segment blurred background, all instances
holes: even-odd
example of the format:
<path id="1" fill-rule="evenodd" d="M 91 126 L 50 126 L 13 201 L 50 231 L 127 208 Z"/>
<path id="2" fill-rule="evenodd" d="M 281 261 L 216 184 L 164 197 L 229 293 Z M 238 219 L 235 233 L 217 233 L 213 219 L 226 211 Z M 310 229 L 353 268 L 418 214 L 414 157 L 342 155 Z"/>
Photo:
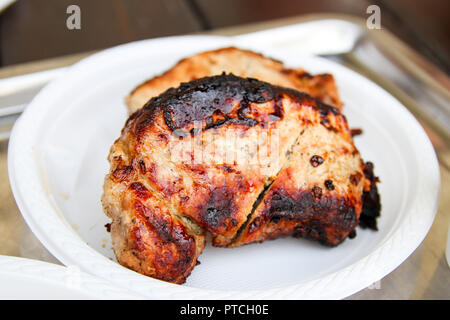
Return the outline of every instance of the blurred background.
<path id="1" fill-rule="evenodd" d="M 450 1 L 444 0 L 311 0 L 129 0 L 0 0 L 0 3 L 12 3 L 0 16 L 0 66 L 4 66 L 64 55 L 100 49 L 132 41 L 157 37 L 193 33 L 227 27 L 301 15 L 320 13 L 336 13 L 368 18 L 366 10 L 369 5 L 376 4 L 381 8 L 381 24 L 449 75 L 450 69 L 450 20 L 448 16 L 450 9 Z M 66 8 L 73 3 L 81 8 L 82 29 L 78 30 L 68 30 L 65 25 L 67 17 Z"/>

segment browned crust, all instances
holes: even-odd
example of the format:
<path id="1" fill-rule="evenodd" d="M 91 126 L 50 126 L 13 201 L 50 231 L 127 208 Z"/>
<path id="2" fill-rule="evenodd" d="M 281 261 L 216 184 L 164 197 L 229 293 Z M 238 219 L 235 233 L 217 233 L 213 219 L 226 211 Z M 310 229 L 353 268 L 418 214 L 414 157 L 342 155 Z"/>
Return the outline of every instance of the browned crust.
<path id="1" fill-rule="evenodd" d="M 203 249 L 205 242 L 204 235 L 198 235 L 189 230 L 180 220 L 172 216 L 165 207 L 165 204 L 160 201 L 142 184 L 138 182 L 133 182 L 128 187 L 122 201 L 122 210 L 127 213 L 119 219 L 115 216 L 110 226 L 115 253 L 119 263 L 126 267 L 145 275 L 151 276 L 165 281 L 182 284 L 186 278 L 197 263 L 197 258 Z M 105 212 L 111 214 L 107 206 L 105 206 Z"/>
<path id="2" fill-rule="evenodd" d="M 329 129 L 333 129 L 327 117 L 330 113 L 335 116 L 341 116 L 340 111 L 336 108 L 323 103 L 302 92 L 269 84 L 269 83 L 250 78 L 243 78 L 225 73 L 219 76 L 207 77 L 183 83 L 177 88 L 172 88 L 166 91 L 159 96 L 150 100 L 146 105 L 131 118 L 136 119 L 135 133 L 138 139 L 152 126 L 152 122 L 161 110 L 167 127 L 172 131 L 185 129 L 195 121 L 205 123 L 203 130 L 220 127 L 229 123 L 251 127 L 259 124 L 263 126 L 274 119 L 277 121 L 282 120 L 284 111 L 280 103 L 282 96 L 287 96 L 300 105 L 309 106 L 319 112 L 322 120 L 326 120 L 323 125 L 327 124 Z M 255 115 L 250 115 L 249 103 L 263 103 L 273 101 L 273 112 L 266 115 L 259 113 Z"/>
<path id="3" fill-rule="evenodd" d="M 179 79 L 172 79 L 177 77 L 178 77 L 178 72 L 177 68 L 183 68 L 186 64 L 186 68 L 193 69 L 192 61 L 194 58 L 203 61 L 208 61 L 208 58 L 215 55 L 227 55 L 232 54 L 238 52 L 246 55 L 250 58 L 258 60 L 265 60 L 270 61 L 274 65 L 281 67 L 284 66 L 282 62 L 273 58 L 265 56 L 259 53 L 255 52 L 249 50 L 239 49 L 235 47 L 226 47 L 213 50 L 207 51 L 197 54 L 192 57 L 184 58 L 179 61 L 171 68 L 167 70 L 160 75 L 154 77 L 144 82 L 131 91 L 130 96 L 132 95 L 142 88 L 146 86 L 152 86 L 163 80 L 170 79 L 177 81 Z M 281 73 L 288 74 L 292 72 L 296 73 L 300 76 L 305 73 L 300 70 L 287 69 L 283 67 Z M 190 74 L 191 80 L 197 79 L 195 70 L 191 70 Z M 227 72 L 224 69 L 223 72 Z"/>
<path id="4" fill-rule="evenodd" d="M 231 244 L 232 247 L 255 242 L 259 242 L 288 235 L 316 240 L 325 245 L 334 246 L 342 242 L 356 226 L 358 222 L 357 204 L 354 199 L 332 194 L 322 195 L 321 187 L 314 187 L 310 190 L 296 189 L 287 190 L 282 186 L 271 189 L 265 197 L 263 208 L 241 233 L 239 239 Z"/>
<path id="5" fill-rule="evenodd" d="M 334 78 L 331 74 L 324 74 L 312 75 L 300 68 L 296 69 L 288 68 L 281 62 L 258 53 L 233 47 L 229 47 L 203 52 L 181 60 L 174 66 L 162 74 L 146 81 L 134 89 L 125 100 L 131 113 L 139 109 L 150 99 L 173 87 L 178 87 L 180 83 L 190 81 L 204 77 L 218 75 L 224 72 L 231 73 L 241 77 L 251 77 L 277 85 L 307 93 L 319 100 L 341 110 L 342 104 L 339 98 Z"/>

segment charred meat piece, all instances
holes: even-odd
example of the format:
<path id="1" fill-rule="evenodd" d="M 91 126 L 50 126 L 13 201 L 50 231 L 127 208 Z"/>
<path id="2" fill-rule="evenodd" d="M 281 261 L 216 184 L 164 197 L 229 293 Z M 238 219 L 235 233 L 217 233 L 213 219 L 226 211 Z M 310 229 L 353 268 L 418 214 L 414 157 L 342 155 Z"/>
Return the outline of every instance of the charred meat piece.
<path id="1" fill-rule="evenodd" d="M 116 257 L 121 264 L 146 275 L 176 283 L 183 283 L 195 265 L 204 246 L 207 235 L 211 237 L 214 246 L 231 247 L 287 235 L 311 238 L 332 246 L 341 243 L 358 224 L 363 207 L 364 193 L 370 201 L 370 210 L 376 210 L 376 179 L 367 168 L 354 144 L 346 119 L 337 108 L 323 103 L 305 93 L 253 79 L 223 74 L 219 76 L 201 78 L 170 89 L 152 99 L 143 107 L 129 117 L 121 134 L 112 147 L 109 156 L 111 167 L 105 181 L 102 201 L 105 212 L 112 219 L 111 234 Z"/>

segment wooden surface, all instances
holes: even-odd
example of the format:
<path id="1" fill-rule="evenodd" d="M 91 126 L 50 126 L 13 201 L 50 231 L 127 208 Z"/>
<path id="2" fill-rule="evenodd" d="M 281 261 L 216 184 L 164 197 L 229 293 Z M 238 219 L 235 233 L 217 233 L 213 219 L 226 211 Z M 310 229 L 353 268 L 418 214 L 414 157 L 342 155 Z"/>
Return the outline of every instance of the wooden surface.
<path id="1" fill-rule="evenodd" d="M 361 18 L 367 18 L 366 8 L 373 3 L 380 7 L 382 27 L 393 31 L 397 36 L 420 52 L 440 68 L 450 74 L 450 20 L 448 16 L 450 9 L 450 1 L 445 0 L 314 0 L 135 0 L 19 0 L 0 15 L 0 65 L 7 65 L 100 49 L 119 44 L 148 38 L 189 33 L 233 26 L 307 14 L 327 13 L 352 15 Z M 77 4 L 81 10 L 81 30 L 68 30 L 65 23 L 67 18 L 66 9 L 70 4 Z"/>

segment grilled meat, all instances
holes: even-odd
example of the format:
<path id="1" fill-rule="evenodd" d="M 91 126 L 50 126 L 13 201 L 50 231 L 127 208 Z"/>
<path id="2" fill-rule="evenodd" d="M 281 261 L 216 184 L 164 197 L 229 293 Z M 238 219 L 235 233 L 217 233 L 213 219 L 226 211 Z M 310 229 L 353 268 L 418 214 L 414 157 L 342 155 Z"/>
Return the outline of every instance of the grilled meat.
<path id="1" fill-rule="evenodd" d="M 218 76 L 201 78 L 170 89 L 149 101 L 128 119 L 121 135 L 112 146 L 109 157 L 111 168 L 105 179 L 102 201 L 106 214 L 112 219 L 111 234 L 116 257 L 121 264 L 143 274 L 174 283 L 183 283 L 194 267 L 208 235 L 214 246 L 231 247 L 287 235 L 306 237 L 333 246 L 343 241 L 357 225 L 361 215 L 364 197 L 370 198 L 370 210 L 374 211 L 376 184 L 371 165 L 365 165 L 353 142 L 346 119 L 337 108 L 323 103 L 307 94 L 254 79 L 223 74 Z"/>
<path id="2" fill-rule="evenodd" d="M 224 72 L 233 74 L 237 76 L 254 78 L 284 87 L 295 89 L 309 94 L 316 99 L 340 109 L 342 105 L 338 95 L 334 79 L 331 74 L 325 74 L 311 75 L 302 69 L 289 69 L 281 62 L 251 51 L 239 49 L 234 47 L 229 47 L 216 50 L 203 52 L 182 60 L 169 70 L 163 74 L 147 81 L 139 86 L 125 99 L 130 113 L 132 113 L 143 106 L 150 99 L 173 87 L 177 87 L 182 83 L 208 76 L 220 75 Z"/>

